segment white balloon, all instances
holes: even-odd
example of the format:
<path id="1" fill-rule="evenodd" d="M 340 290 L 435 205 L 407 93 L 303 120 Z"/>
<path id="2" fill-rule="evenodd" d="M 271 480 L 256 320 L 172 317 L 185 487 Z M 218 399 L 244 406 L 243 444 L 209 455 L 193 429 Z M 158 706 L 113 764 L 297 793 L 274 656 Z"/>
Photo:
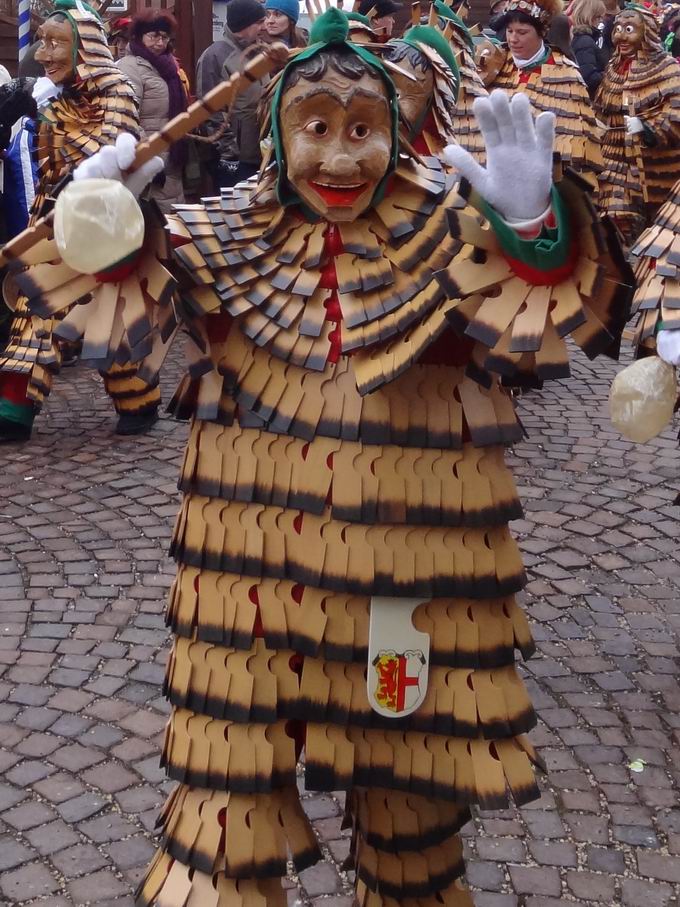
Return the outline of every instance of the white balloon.
<path id="1" fill-rule="evenodd" d="M 622 370 L 612 382 L 609 401 L 611 422 L 624 437 L 639 443 L 647 442 L 659 434 L 669 423 L 672 418 L 678 391 L 675 370 L 671 365 L 656 356 L 638 360 Z"/>
<path id="2" fill-rule="evenodd" d="M 135 197 L 121 182 L 105 179 L 85 179 L 71 182 L 58 196 L 55 207 L 54 234 L 57 247 L 62 259 L 68 266 L 81 273 L 94 274 L 108 270 L 141 248 L 144 238 L 144 218 Z"/>

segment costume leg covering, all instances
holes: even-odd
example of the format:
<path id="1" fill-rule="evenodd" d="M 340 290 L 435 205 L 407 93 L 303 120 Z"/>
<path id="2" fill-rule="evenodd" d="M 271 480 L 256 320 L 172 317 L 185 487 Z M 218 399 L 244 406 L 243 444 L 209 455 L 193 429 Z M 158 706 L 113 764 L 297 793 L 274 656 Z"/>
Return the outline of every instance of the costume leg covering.
<path id="1" fill-rule="evenodd" d="M 156 410 L 161 401 L 160 389 L 157 381 L 150 385 L 137 376 L 138 367 L 135 363 L 122 366 L 115 364 L 106 372 L 100 372 L 104 380 L 105 390 L 112 400 L 116 411 L 119 415 L 125 414 L 141 416 Z"/>

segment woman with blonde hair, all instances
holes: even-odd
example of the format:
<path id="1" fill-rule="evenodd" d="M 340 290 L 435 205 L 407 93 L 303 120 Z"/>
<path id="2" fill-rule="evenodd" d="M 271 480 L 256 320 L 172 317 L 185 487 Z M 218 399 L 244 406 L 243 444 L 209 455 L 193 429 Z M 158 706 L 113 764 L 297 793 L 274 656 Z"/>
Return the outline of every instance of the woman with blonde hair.
<path id="1" fill-rule="evenodd" d="M 604 38 L 603 24 L 606 11 L 604 0 L 577 0 L 571 10 L 572 26 L 572 51 L 592 99 L 602 80 L 609 59 L 609 53 L 605 45 Z"/>

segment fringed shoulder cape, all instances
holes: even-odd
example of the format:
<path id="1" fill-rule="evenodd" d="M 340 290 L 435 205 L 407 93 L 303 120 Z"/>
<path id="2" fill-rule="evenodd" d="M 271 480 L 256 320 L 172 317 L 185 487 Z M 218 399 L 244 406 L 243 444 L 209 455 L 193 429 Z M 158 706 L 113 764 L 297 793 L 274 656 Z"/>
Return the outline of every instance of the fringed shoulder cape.
<path id="1" fill-rule="evenodd" d="M 525 70 L 520 70 L 507 49 L 505 61 L 493 82 L 487 86 L 489 90 L 500 88 L 513 94 L 519 90 L 527 94 L 536 112 L 551 111 L 556 115 L 556 133 L 555 150 L 564 165 L 573 169 L 587 178 L 595 189 L 597 182 L 597 176 L 602 167 L 601 142 L 601 133 L 587 89 L 576 63 L 557 50 L 551 48 L 547 61 Z"/>

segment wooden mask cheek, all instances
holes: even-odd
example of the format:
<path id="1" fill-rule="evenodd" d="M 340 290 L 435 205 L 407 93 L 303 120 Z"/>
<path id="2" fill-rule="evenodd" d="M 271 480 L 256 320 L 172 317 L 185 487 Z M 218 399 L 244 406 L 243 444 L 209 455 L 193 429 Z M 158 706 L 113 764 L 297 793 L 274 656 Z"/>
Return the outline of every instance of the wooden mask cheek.
<path id="1" fill-rule="evenodd" d="M 73 61 L 74 43 L 73 29 L 68 21 L 58 22 L 48 22 L 43 25 L 43 34 L 41 38 L 41 43 L 36 51 L 35 57 L 36 61 L 45 67 L 46 74 L 57 84 L 67 83 L 73 80 L 75 73 Z"/>
<path id="2" fill-rule="evenodd" d="M 393 78 L 398 94 L 398 100 L 400 111 L 405 122 L 412 127 L 421 122 L 428 109 L 434 90 L 434 79 L 430 70 L 424 72 L 420 71 L 413 74 L 417 76 L 417 81 L 412 81 L 395 73 Z"/>

